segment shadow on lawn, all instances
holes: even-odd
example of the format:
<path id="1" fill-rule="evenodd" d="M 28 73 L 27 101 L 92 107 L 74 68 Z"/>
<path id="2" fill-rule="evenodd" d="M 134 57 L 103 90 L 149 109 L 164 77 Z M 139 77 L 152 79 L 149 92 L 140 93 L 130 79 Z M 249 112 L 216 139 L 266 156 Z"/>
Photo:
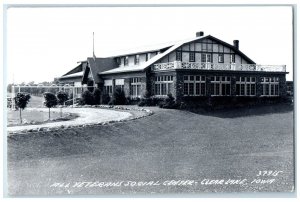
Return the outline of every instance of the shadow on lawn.
<path id="1" fill-rule="evenodd" d="M 272 105 L 256 106 L 246 107 L 242 107 L 226 109 L 220 109 L 210 110 L 202 108 L 198 108 L 188 109 L 186 110 L 193 113 L 200 114 L 206 116 L 212 116 L 220 118 L 235 118 L 249 116 L 259 116 L 269 114 L 273 114 L 290 112 L 294 110 L 294 106 L 290 104 L 274 104 Z"/>

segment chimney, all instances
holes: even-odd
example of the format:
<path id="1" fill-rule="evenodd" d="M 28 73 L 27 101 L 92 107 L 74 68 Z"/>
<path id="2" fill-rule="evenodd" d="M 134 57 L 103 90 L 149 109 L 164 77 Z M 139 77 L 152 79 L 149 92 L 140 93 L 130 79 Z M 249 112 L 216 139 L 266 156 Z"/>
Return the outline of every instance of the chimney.
<path id="1" fill-rule="evenodd" d="M 196 32 L 196 37 L 199 37 L 204 36 L 204 32 L 202 31 L 198 32 Z"/>
<path id="2" fill-rule="evenodd" d="M 237 49 L 239 49 L 239 40 L 233 40 L 233 46 Z"/>

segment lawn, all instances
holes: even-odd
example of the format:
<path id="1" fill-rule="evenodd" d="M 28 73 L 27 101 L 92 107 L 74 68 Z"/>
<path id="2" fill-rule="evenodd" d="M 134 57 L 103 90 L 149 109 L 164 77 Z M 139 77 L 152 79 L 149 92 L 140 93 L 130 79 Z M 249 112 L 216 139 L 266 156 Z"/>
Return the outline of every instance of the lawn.
<path id="1" fill-rule="evenodd" d="M 35 110 L 31 110 L 25 109 L 26 110 L 22 110 L 22 116 L 23 124 L 37 124 L 42 123 L 49 120 L 49 113 L 44 111 Z M 21 125 L 20 122 L 20 117 L 19 110 L 8 110 L 7 116 L 8 120 L 8 126 L 12 126 Z M 55 119 L 60 118 L 60 113 L 56 112 L 50 111 L 50 116 L 51 120 Z M 63 112 L 62 117 L 66 116 L 65 115 Z"/>
<path id="2" fill-rule="evenodd" d="M 294 167 L 293 114 L 292 107 L 284 105 L 271 106 L 256 108 L 204 113 L 152 108 L 155 113 L 151 116 L 131 121 L 106 125 L 47 132 L 42 132 L 30 135 L 15 135 L 8 138 L 8 184 L 9 194 L 14 196 L 35 195 L 45 196 L 73 194 L 122 194 L 171 193 L 244 192 L 291 192 L 294 188 Z M 246 179 L 246 183 L 229 185 L 203 185 L 205 179 L 241 180 Z M 76 186 L 78 182 L 96 182 L 100 183 L 121 182 L 121 186 L 98 186 L 94 187 Z M 258 176 L 260 171 L 282 171 L 276 176 Z M 171 180 L 188 180 L 192 181 L 184 186 L 172 185 Z M 262 179 L 267 180 L 276 179 L 272 184 L 261 184 L 257 182 Z M 157 185 L 149 185 L 152 181 L 157 182 Z M 61 183 L 61 187 L 56 186 L 55 183 Z M 130 186 L 125 186 L 129 181 Z"/>

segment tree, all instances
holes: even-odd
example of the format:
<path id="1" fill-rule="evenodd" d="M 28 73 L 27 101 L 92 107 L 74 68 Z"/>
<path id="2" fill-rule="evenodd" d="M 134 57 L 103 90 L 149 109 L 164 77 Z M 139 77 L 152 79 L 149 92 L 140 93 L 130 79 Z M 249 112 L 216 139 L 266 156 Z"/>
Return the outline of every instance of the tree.
<path id="1" fill-rule="evenodd" d="M 55 95 L 55 94 L 49 92 L 45 92 L 44 94 L 45 102 L 44 101 L 45 106 L 49 108 L 49 121 L 50 119 L 50 108 L 51 108 L 57 105 L 58 103 L 58 101 Z"/>
<path id="2" fill-rule="evenodd" d="M 68 95 L 67 93 L 63 91 L 59 91 L 56 96 L 58 100 L 58 104 L 61 105 L 60 110 L 60 115 L 62 118 L 62 105 L 64 105 L 64 104 L 68 99 Z"/>
<path id="3" fill-rule="evenodd" d="M 61 105 L 63 105 L 65 101 L 69 100 L 68 99 L 68 94 L 67 93 L 63 91 L 59 91 L 56 96 L 58 100 L 58 104 Z"/>
<path id="4" fill-rule="evenodd" d="M 20 121 L 22 124 L 22 116 L 21 111 L 25 109 L 31 97 L 29 94 L 21 93 L 17 93 L 16 97 L 14 97 L 15 106 L 19 109 L 20 115 Z"/>
<path id="5" fill-rule="evenodd" d="M 87 105 L 93 105 L 94 103 L 94 97 L 92 93 L 88 90 L 84 91 L 82 94 L 82 98 L 81 100 L 82 104 Z"/>
<path id="6" fill-rule="evenodd" d="M 109 104 L 116 105 L 122 105 L 126 104 L 127 100 L 124 92 L 120 87 L 116 87 L 113 93 L 113 95 L 112 99 Z"/>
<path id="7" fill-rule="evenodd" d="M 94 104 L 99 105 L 100 104 L 100 100 L 101 92 L 99 88 L 95 88 L 93 92 L 94 102 Z"/>

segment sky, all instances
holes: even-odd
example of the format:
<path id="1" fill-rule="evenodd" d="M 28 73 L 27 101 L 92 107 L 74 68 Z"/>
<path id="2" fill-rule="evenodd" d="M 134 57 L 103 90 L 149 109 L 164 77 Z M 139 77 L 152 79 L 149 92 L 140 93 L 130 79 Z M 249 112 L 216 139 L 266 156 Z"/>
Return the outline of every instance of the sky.
<path id="1" fill-rule="evenodd" d="M 11 8 L 7 10 L 6 46 L 7 81 L 11 83 L 52 81 L 56 77 L 61 76 L 76 66 L 78 61 L 82 61 L 93 54 L 93 31 L 95 44 L 95 56 L 100 57 L 112 55 L 119 50 L 124 50 L 143 46 L 152 45 L 194 37 L 197 31 L 204 31 L 205 35 L 211 35 L 231 44 L 234 39 L 240 40 L 240 50 L 258 64 L 273 65 L 287 65 L 287 71 L 291 72 L 287 76 L 287 80 L 292 80 L 293 74 L 292 7 L 157 7 L 94 7 L 92 8 Z"/>

